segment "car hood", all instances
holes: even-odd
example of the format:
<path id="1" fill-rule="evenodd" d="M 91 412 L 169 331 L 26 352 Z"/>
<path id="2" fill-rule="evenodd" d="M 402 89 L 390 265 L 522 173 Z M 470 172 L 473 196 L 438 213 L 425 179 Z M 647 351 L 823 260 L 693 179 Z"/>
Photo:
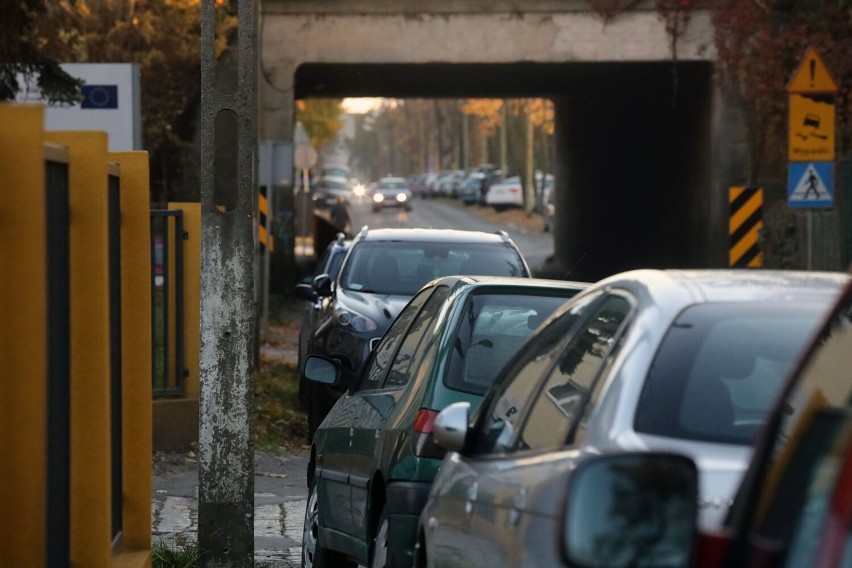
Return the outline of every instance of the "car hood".
<path id="1" fill-rule="evenodd" d="M 384 332 L 412 297 L 408 295 L 376 294 L 342 289 L 341 287 L 338 291 L 338 298 L 342 305 L 363 315 L 375 321 L 379 327 L 379 331 Z"/>

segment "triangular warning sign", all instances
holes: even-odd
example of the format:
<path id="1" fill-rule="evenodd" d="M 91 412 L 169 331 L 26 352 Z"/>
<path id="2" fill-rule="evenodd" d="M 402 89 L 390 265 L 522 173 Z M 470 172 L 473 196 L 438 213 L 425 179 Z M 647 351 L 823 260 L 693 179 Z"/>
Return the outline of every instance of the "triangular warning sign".
<path id="1" fill-rule="evenodd" d="M 792 201 L 823 201 L 832 199 L 831 193 L 815 167 L 810 163 L 788 198 Z"/>
<path id="2" fill-rule="evenodd" d="M 813 47 L 809 47 L 806 51 L 798 67 L 794 73 L 787 87 L 788 93 L 835 93 L 838 89 L 837 85 L 828 70 L 822 59 Z"/>

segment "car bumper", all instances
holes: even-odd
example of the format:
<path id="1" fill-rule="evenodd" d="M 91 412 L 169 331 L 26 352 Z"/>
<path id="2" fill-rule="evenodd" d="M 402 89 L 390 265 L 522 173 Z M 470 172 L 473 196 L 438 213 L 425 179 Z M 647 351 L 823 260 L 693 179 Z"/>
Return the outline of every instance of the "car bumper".
<path id="1" fill-rule="evenodd" d="M 432 483 L 428 482 L 398 481 L 388 484 L 386 508 L 389 518 L 389 543 L 393 543 L 390 552 L 393 558 L 393 566 L 413 566 L 414 551 L 417 529 L 420 515 L 427 502 Z"/>

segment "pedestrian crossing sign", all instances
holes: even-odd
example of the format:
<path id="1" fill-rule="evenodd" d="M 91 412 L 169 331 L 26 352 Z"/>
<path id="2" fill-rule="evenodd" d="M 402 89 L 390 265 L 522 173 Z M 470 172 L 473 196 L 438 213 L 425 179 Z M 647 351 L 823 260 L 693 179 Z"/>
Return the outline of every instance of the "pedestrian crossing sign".
<path id="1" fill-rule="evenodd" d="M 790 162 L 789 166 L 788 185 L 788 205 L 792 208 L 830 208 L 834 206 L 833 191 L 834 167 L 833 162 Z"/>

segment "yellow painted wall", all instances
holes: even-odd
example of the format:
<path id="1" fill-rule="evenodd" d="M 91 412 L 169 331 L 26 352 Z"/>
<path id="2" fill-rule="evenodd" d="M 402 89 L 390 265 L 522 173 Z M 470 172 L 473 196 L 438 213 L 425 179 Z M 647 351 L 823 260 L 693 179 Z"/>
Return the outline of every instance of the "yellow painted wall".
<path id="1" fill-rule="evenodd" d="M 0 466 L 0 566 L 41 566 L 45 564 L 46 454 L 47 335 L 46 220 L 43 116 L 42 107 L 0 105 L 0 323 Z"/>
<path id="2" fill-rule="evenodd" d="M 152 425 L 151 410 L 152 391 L 151 298 L 150 207 L 149 165 L 147 152 L 120 152 L 109 154 L 109 159 L 119 165 L 121 177 L 120 201 L 121 213 L 122 356 L 123 438 L 123 522 L 122 551 L 149 551 L 151 546 Z"/>
<path id="3" fill-rule="evenodd" d="M 96 568 L 109 566 L 111 557 L 110 466 L 110 383 L 107 177 L 108 173 L 107 136 L 105 132 L 46 132 L 47 141 L 68 147 L 69 155 L 71 338 L 71 535 L 71 564 Z"/>

